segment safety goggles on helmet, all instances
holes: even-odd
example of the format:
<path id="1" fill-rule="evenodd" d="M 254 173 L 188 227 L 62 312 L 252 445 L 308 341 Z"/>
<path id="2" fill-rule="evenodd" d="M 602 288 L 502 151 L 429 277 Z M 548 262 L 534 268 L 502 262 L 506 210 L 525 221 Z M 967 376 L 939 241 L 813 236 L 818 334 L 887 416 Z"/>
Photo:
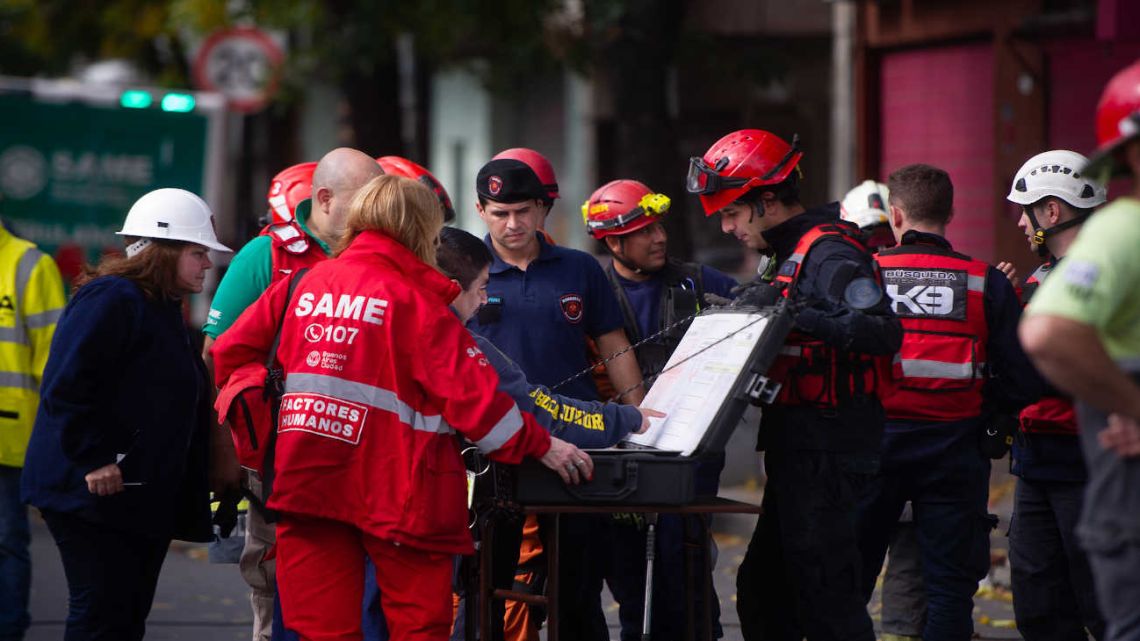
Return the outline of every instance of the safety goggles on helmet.
<path id="1" fill-rule="evenodd" d="M 700 157 L 691 157 L 689 170 L 686 181 L 686 188 L 689 193 L 701 195 L 707 195 L 731 188 L 741 187 L 747 184 L 751 178 L 722 177 L 719 173 L 729 164 L 729 158 L 725 155 L 717 162 L 715 166 L 711 167 Z"/>
<path id="2" fill-rule="evenodd" d="M 672 201 L 665 195 L 658 193 L 650 193 L 642 197 L 634 208 L 624 214 L 603 220 L 591 219 L 591 214 L 602 214 L 604 210 L 599 211 L 600 206 L 608 208 L 608 203 L 600 203 L 592 206 L 587 200 L 582 206 L 582 215 L 588 230 L 592 233 L 611 230 L 624 227 L 643 216 L 651 218 L 663 217 L 669 210 Z"/>
<path id="3" fill-rule="evenodd" d="M 798 134 L 793 136 L 792 142 L 787 152 L 772 168 L 759 177 L 729 177 L 721 176 L 719 172 L 723 171 L 728 165 L 730 161 L 729 156 L 723 156 L 711 168 L 702 157 L 691 157 L 689 172 L 686 181 L 686 188 L 689 193 L 700 195 L 710 195 L 726 189 L 743 187 L 749 184 L 763 185 L 782 172 L 783 168 L 800 152 L 799 145 L 799 139 Z"/>

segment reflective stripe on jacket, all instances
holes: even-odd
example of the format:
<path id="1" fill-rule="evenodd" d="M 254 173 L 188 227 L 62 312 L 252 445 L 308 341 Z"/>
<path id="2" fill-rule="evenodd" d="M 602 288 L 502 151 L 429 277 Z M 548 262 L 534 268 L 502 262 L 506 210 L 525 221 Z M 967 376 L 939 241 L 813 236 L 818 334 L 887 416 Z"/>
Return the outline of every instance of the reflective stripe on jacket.
<path id="1" fill-rule="evenodd" d="M 1073 401 L 1048 385 L 1046 390 L 1039 401 L 1024 408 L 1019 416 L 1020 428 L 1023 432 L 1076 435 L 1078 431 L 1077 419 Z M 1055 266 L 1057 262 L 1049 262 L 1040 266 L 1026 281 L 1023 291 L 1022 304 L 1027 305 L 1033 294 Z"/>
<path id="2" fill-rule="evenodd" d="M 989 266 L 983 262 L 935 245 L 911 242 L 876 254 L 886 291 L 891 299 L 892 309 L 900 319 L 904 330 L 903 345 L 893 359 L 890 384 L 881 396 L 889 420 L 952 421 L 980 416 L 982 409 L 989 332 L 984 305 L 986 276 Z"/>
<path id="3" fill-rule="evenodd" d="M 869 395 L 874 393 L 877 386 L 878 358 L 854 353 L 844 355 L 823 341 L 802 331 L 795 330 L 789 336 L 769 372 L 769 376 L 782 384 L 776 403 L 789 406 L 812 406 L 824 408 L 836 408 L 853 395 Z M 858 228 L 845 222 L 818 224 L 806 232 L 798 241 L 790 257 L 781 264 L 774 281 L 782 285 L 783 297 L 793 297 L 802 266 L 817 243 L 828 239 L 847 243 L 866 253 Z"/>
<path id="4" fill-rule="evenodd" d="M 66 301 L 62 280 L 55 262 L 30 242 L 13 236 L 0 227 L 0 465 L 22 468 L 39 401 L 39 389 L 53 334 Z"/>
<path id="5" fill-rule="evenodd" d="M 494 459 L 514 464 L 526 456 L 542 456 L 549 449 L 550 435 L 497 387 L 499 377 L 448 306 L 459 288 L 401 245 L 378 231 L 360 234 L 338 259 L 321 262 L 304 276 L 291 301 L 286 301 L 288 280 L 275 283 L 215 344 L 213 352 L 219 384 L 244 363 L 265 361 L 282 310 L 287 307 L 278 357 L 285 374 L 285 393 L 281 407 L 274 469 L 276 477 L 270 508 L 342 521 L 385 540 L 431 551 L 469 554 L 473 548 L 467 525 L 466 476 L 455 433 L 462 434 Z"/>

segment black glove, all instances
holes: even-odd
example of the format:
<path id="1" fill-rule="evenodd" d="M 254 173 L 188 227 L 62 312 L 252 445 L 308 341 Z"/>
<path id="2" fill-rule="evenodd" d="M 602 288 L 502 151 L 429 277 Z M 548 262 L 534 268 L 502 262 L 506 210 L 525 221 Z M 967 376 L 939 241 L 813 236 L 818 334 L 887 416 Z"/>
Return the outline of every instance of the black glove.
<path id="1" fill-rule="evenodd" d="M 222 495 L 219 501 L 219 505 L 212 518 L 212 524 L 218 526 L 221 538 L 227 538 L 236 526 L 238 515 L 238 504 L 242 497 L 240 491 L 228 491 Z"/>
<path id="2" fill-rule="evenodd" d="M 773 305 L 780 300 L 781 294 L 779 289 L 767 282 L 757 279 L 745 284 L 739 285 L 731 290 L 736 297 L 733 303 L 733 307 L 765 307 Z"/>
<path id="3" fill-rule="evenodd" d="M 1013 436 L 1019 424 L 1019 420 L 1016 415 L 1004 414 L 997 414 L 989 417 L 980 436 L 979 446 L 983 455 L 995 460 L 1003 458 L 1009 450 L 1013 440 Z"/>
<path id="4" fill-rule="evenodd" d="M 731 305 L 733 301 L 729 299 L 707 291 L 704 295 L 704 300 L 707 305 L 719 307 L 726 307 Z"/>

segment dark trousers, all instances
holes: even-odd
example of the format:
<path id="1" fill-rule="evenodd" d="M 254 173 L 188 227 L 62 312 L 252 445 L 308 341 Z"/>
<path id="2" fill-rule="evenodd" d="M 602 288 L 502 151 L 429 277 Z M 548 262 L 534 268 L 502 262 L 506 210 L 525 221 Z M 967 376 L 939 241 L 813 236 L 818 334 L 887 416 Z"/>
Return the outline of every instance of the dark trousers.
<path id="1" fill-rule="evenodd" d="M 143 639 L 146 619 L 150 611 L 159 574 L 171 539 L 155 539 L 127 533 L 65 513 L 43 511 L 44 518 L 59 549 L 69 589 L 69 609 L 63 641 L 134 641 Z"/>
<path id="2" fill-rule="evenodd" d="M 28 610 L 31 577 L 30 536 L 26 505 L 20 499 L 20 484 L 21 468 L 0 465 L 0 641 L 21 641 L 30 622 Z"/>
<path id="3" fill-rule="evenodd" d="M 1140 572 L 1140 541 L 1122 544 L 1111 550 L 1099 549 L 1090 551 L 1089 559 L 1097 587 L 1097 595 L 1108 623 L 1106 637 L 1110 641 L 1140 641 Z"/>
<path id="4" fill-rule="evenodd" d="M 884 448 L 883 470 L 867 487 L 860 504 L 859 542 L 864 562 L 862 578 L 864 600 L 869 601 L 891 537 L 906 501 L 912 502 L 924 577 L 927 588 L 927 622 L 922 636 L 925 641 L 969 641 L 973 632 L 972 607 L 978 581 L 987 574 L 989 562 L 989 532 L 992 526 L 987 516 L 988 485 L 990 462 L 980 454 L 975 438 L 960 438 L 941 451 L 930 451 L 906 460 L 889 460 L 890 448 Z"/>
<path id="5" fill-rule="evenodd" d="M 912 519 L 898 522 L 890 540 L 887 566 L 881 587 L 881 624 L 883 633 L 921 638 L 926 620 L 926 589 L 922 574 L 922 561 L 917 532 Z"/>
<path id="6" fill-rule="evenodd" d="M 737 576 L 737 608 L 745 641 L 798 641 L 805 637 L 810 641 L 871 641 L 875 636 L 860 588 L 861 565 L 856 538 L 856 500 L 867 475 L 855 472 L 850 457 L 827 451 L 768 451 L 764 459 L 768 478 L 762 505 L 763 511 Z"/>
<path id="7" fill-rule="evenodd" d="M 560 639 L 580 641 L 608 641 L 610 637 L 601 602 L 601 594 L 610 526 L 608 514 L 568 514 L 560 516 L 559 549 L 558 621 Z M 549 551 L 549 538 L 554 522 L 553 516 L 539 517 L 540 533 L 545 551 Z M 516 543 L 515 552 L 517 560 L 518 548 Z"/>
<path id="8" fill-rule="evenodd" d="M 706 566 L 703 560 L 706 548 L 712 544 L 706 520 L 696 515 L 659 514 L 655 528 L 655 550 L 653 595 L 650 632 L 653 641 L 669 641 L 686 639 L 690 625 L 696 632 L 695 639 L 707 640 L 704 630 L 705 586 L 712 581 L 712 568 Z M 619 605 L 620 641 L 639 641 L 642 636 L 645 602 L 647 535 L 645 515 L 639 514 L 616 515 L 611 525 L 609 563 L 606 573 L 606 583 Z M 720 638 L 719 605 L 715 590 L 711 591 L 713 638 Z M 695 575 L 690 578 L 686 571 L 686 562 L 690 558 Z M 687 591 L 691 580 L 693 592 Z"/>
<path id="9" fill-rule="evenodd" d="M 1078 403 L 1081 444 L 1089 475 L 1078 533 L 1082 546 L 1087 552 L 1095 583 L 1100 610 L 1107 623 L 1106 637 L 1107 641 L 1140 641 L 1140 457 L 1123 457 L 1102 447 L 1098 440 L 1099 433 L 1106 427 L 1107 417 L 1104 413 L 1082 403 Z M 1140 383 L 1140 374 L 1133 373 L 1134 378 Z"/>
<path id="10" fill-rule="evenodd" d="M 1098 610 L 1091 571 L 1086 554 L 1079 546 L 1075 531 L 1083 501 L 1084 483 L 1017 480 L 1014 510 L 1009 537 L 1014 607 L 1018 629 L 1026 641 L 1086 641 L 1089 632 L 1099 641 L 1105 638 L 1105 623 Z"/>

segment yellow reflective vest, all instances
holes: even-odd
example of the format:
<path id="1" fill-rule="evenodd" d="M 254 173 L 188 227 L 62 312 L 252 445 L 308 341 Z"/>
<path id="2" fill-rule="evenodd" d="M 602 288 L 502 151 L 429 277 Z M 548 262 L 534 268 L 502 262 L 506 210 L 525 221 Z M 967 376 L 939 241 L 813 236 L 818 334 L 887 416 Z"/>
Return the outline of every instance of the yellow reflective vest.
<path id="1" fill-rule="evenodd" d="M 0 226 L 0 465 L 22 468 L 39 401 L 39 388 L 55 327 L 66 301 L 62 279 L 54 261 L 28 241 L 15 237 Z"/>

